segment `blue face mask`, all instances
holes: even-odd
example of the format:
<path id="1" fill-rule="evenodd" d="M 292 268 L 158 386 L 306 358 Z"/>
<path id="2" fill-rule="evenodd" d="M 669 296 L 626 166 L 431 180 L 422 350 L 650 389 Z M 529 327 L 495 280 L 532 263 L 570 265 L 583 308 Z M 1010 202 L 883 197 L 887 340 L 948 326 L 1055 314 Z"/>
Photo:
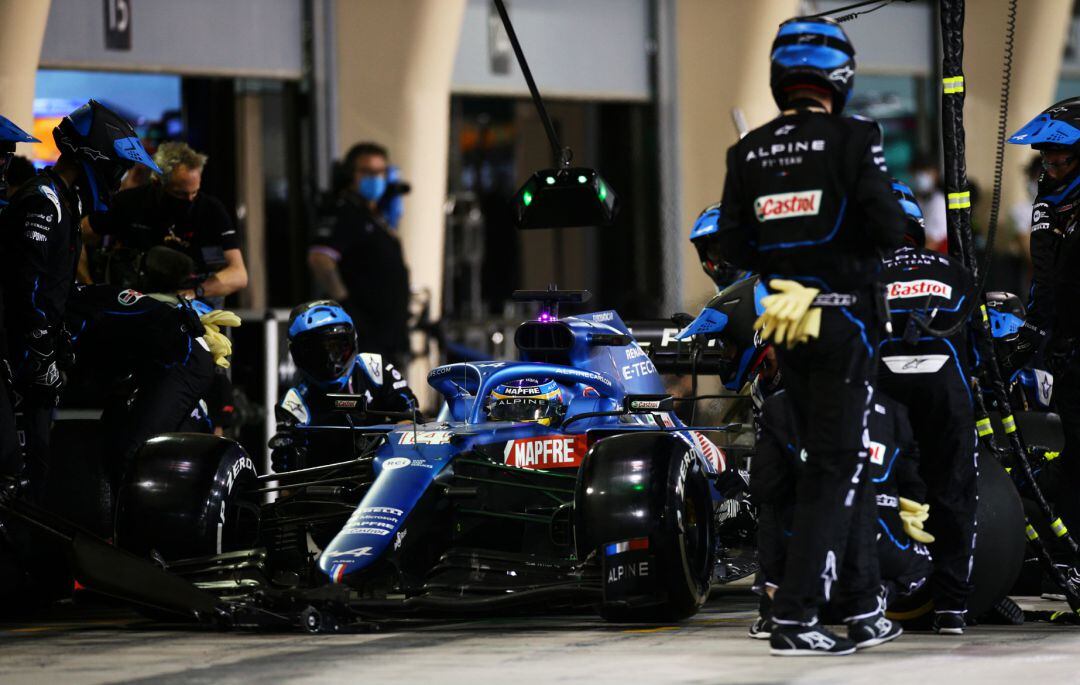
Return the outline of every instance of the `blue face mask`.
<path id="1" fill-rule="evenodd" d="M 384 175 L 374 175 L 372 176 L 362 176 L 357 186 L 357 192 L 365 199 L 371 202 L 377 202 L 382 197 L 386 190 L 388 181 Z"/>

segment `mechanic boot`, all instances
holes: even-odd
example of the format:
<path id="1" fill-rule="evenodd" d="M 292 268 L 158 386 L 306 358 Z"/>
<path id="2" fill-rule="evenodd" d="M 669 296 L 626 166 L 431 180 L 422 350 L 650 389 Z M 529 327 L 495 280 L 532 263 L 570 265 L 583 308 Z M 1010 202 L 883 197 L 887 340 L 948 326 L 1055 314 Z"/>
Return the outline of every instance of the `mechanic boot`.
<path id="1" fill-rule="evenodd" d="M 774 656 L 841 656 L 853 654 L 856 649 L 855 643 L 833 633 L 821 625 L 805 626 L 786 626 L 774 624 L 770 639 L 770 654 Z"/>
<path id="2" fill-rule="evenodd" d="M 933 629 L 935 633 L 945 635 L 963 635 L 966 624 L 964 616 L 964 612 L 935 612 L 933 623 Z"/>
<path id="3" fill-rule="evenodd" d="M 899 623 L 886 618 L 884 613 L 879 612 L 868 617 L 855 620 L 848 623 L 848 638 L 855 643 L 856 649 L 862 649 L 880 645 L 895 639 L 902 634 L 903 630 Z"/>
<path id="4" fill-rule="evenodd" d="M 752 639 L 762 640 L 769 639 L 775 627 L 773 622 L 770 617 L 764 616 L 759 616 L 751 625 L 747 636 Z"/>

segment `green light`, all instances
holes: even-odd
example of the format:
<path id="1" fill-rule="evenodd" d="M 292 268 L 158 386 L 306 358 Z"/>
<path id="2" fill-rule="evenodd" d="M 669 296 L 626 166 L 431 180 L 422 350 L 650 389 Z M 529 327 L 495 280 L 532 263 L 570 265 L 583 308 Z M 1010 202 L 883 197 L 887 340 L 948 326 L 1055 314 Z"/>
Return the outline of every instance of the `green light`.
<path id="1" fill-rule="evenodd" d="M 549 176 L 545 178 L 545 182 L 549 185 L 554 185 L 555 183 L 555 178 L 550 176 Z"/>
<path id="2" fill-rule="evenodd" d="M 587 177 L 584 175 L 579 175 L 577 178 L 579 184 L 585 184 L 587 181 Z"/>
<path id="3" fill-rule="evenodd" d="M 607 194 L 607 190 L 606 185 L 602 182 L 600 182 L 599 185 L 598 197 L 602 202 L 606 200 Z"/>
<path id="4" fill-rule="evenodd" d="M 639 492 L 645 490 L 645 486 L 642 484 L 635 484 L 632 489 Z"/>
<path id="5" fill-rule="evenodd" d="M 531 193 L 527 191 L 525 191 L 522 196 L 522 200 L 523 204 L 527 207 L 532 203 L 533 197 Z"/>

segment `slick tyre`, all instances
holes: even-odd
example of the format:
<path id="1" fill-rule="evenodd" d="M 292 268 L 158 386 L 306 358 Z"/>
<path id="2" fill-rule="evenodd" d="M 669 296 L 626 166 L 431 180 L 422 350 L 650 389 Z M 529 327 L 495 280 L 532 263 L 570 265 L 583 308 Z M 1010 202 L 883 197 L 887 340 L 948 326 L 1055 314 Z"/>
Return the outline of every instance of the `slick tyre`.
<path id="1" fill-rule="evenodd" d="M 575 530 L 578 553 L 583 560 L 594 554 L 600 562 L 604 592 L 599 611 L 605 619 L 619 621 L 682 620 L 696 613 L 707 597 L 717 556 L 711 494 L 703 463 L 687 443 L 671 433 L 649 432 L 615 436 L 598 441 L 586 455 L 579 473 L 575 501 Z"/>
<path id="2" fill-rule="evenodd" d="M 253 461 L 238 443 L 222 437 L 190 433 L 176 433 L 158 436 L 146 442 L 136 454 L 130 478 L 121 489 L 117 516 L 116 539 L 121 547 L 138 554 L 157 553 L 166 561 L 210 555 L 244 548 L 253 544 L 258 518 L 258 502 L 251 492 L 257 488 L 257 473 Z"/>

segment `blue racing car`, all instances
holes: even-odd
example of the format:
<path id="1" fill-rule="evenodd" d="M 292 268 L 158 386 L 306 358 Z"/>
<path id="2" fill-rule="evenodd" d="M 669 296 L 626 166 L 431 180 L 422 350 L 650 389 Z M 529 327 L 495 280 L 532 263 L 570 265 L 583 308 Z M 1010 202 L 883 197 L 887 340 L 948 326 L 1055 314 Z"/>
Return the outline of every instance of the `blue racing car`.
<path id="1" fill-rule="evenodd" d="M 385 425 L 296 426 L 317 465 L 282 473 L 260 474 L 240 444 L 210 435 L 174 434 L 154 438 L 142 447 L 118 513 L 117 544 L 128 550 L 154 559 L 172 575 L 182 577 L 198 590 L 197 614 L 241 626 L 298 626 L 317 631 L 336 630 L 380 616 L 550 610 L 595 607 L 606 619 L 678 619 L 693 615 L 708 595 L 718 558 L 716 477 L 725 470 L 725 455 L 704 433 L 679 421 L 654 364 L 614 310 L 558 318 L 559 301 L 581 301 L 587 293 L 544 291 L 523 296 L 542 302 L 540 317 L 519 326 L 515 340 L 522 361 L 449 364 L 432 369 L 427 380 L 446 400 L 437 421 L 415 424 L 405 415 L 385 415 Z M 338 395 L 333 403 L 346 418 L 367 412 L 362 396 Z M 191 613 L 192 603 L 154 600 L 156 608 Z"/>

